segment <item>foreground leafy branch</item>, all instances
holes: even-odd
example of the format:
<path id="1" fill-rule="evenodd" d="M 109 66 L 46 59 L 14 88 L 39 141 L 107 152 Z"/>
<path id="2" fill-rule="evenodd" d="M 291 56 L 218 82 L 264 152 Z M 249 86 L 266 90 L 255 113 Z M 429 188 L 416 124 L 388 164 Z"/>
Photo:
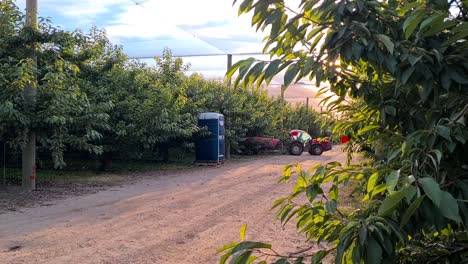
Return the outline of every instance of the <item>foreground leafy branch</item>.
<path id="1" fill-rule="evenodd" d="M 305 240 L 325 243 L 335 249 L 335 263 L 418 263 L 422 258 L 439 263 L 466 261 L 468 210 L 466 201 L 468 197 L 468 131 L 467 126 L 468 78 L 467 11 L 466 3 L 457 1 L 370 1 L 364 0 L 342 1 L 324 1 L 302 0 L 298 6 L 286 7 L 288 2 L 280 0 L 243 0 L 239 6 L 239 13 L 253 12 L 252 24 L 255 28 L 269 31 L 264 50 L 271 55 L 271 62 L 257 62 L 253 59 L 238 62 L 227 73 L 228 79 L 238 72 L 236 81 L 245 85 L 268 82 L 277 74 L 284 74 L 285 86 L 304 78 L 315 80 L 318 87 L 325 82 L 330 85 L 322 90 L 322 94 L 331 91 L 334 95 L 323 98 L 330 114 L 336 121 L 333 132 L 338 135 L 347 135 L 352 139 L 344 148 L 348 156 L 348 164 L 329 163 L 304 171 L 298 168 L 295 187 L 291 195 L 277 200 L 274 206 L 278 208 L 277 218 L 284 224 L 294 218 L 298 232 L 305 234 Z M 339 187 L 352 181 L 356 186 L 355 193 L 363 196 L 362 204 L 351 212 L 346 211 L 339 202 Z M 300 260 L 285 258 L 278 263 L 321 262 L 327 251 Z M 360 164 L 351 163 L 356 153 L 362 153 L 366 160 Z M 292 166 L 283 171 L 282 180 L 290 180 Z M 307 197 L 308 203 L 294 201 L 301 194 Z"/>

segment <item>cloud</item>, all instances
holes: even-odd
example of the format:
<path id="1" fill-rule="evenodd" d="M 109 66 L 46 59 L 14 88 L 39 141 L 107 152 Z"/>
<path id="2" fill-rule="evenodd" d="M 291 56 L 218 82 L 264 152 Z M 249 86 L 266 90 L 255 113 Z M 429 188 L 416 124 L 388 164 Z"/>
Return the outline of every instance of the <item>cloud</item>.
<path id="1" fill-rule="evenodd" d="M 43 17 L 50 17 L 54 23 L 60 25 L 67 30 L 73 30 L 77 28 L 86 31 L 92 26 L 105 29 L 112 42 L 123 46 L 125 52 L 131 57 L 152 57 L 160 54 L 165 47 L 170 48 L 175 56 L 188 55 L 260 53 L 263 48 L 262 38 L 268 33 L 256 32 L 251 25 L 251 14 L 238 16 L 238 4 L 232 7 L 232 0 L 88 0 L 39 0 L 39 15 Z M 192 69 L 203 69 L 213 71 L 218 68 L 225 72 L 226 59 L 224 55 L 216 62 L 208 57 L 201 57 L 197 59 L 186 59 L 193 62 Z M 300 3 L 300 0 L 286 0 L 287 4 L 293 7 Z M 16 0 L 17 4 L 24 10 L 24 0 Z"/>
<path id="2" fill-rule="evenodd" d="M 102 26 L 113 14 L 121 11 L 134 4 L 132 0 L 51 0 L 38 0 L 38 12 L 40 17 L 44 17 L 51 18 L 54 23 L 62 25 L 68 30 L 73 30 L 77 28 L 86 30 L 95 25 L 98 26 Z M 25 11 L 25 0 L 14 0 L 21 10 Z"/>
<path id="3" fill-rule="evenodd" d="M 178 0 L 171 1 L 149 0 L 141 4 L 128 7 L 114 18 L 106 28 L 111 39 L 125 46 L 129 43 L 139 40 L 147 40 L 152 43 L 162 42 L 163 37 L 168 41 L 172 41 L 173 45 L 180 47 L 183 41 L 187 47 L 194 44 L 190 50 L 197 46 L 200 42 L 209 47 L 214 48 L 215 53 L 248 52 L 258 52 L 262 49 L 258 47 L 264 34 L 257 33 L 251 28 L 249 16 L 237 17 L 237 8 L 232 6 L 231 1 L 227 0 L 204 0 L 196 1 Z M 196 54 L 196 52 L 185 52 L 182 49 L 181 54 Z M 205 54 L 208 49 L 200 50 L 198 54 Z M 246 45 L 234 47 L 234 43 Z"/>
<path id="4" fill-rule="evenodd" d="M 120 16 L 122 22 L 127 22 L 129 18 L 131 21 L 136 16 L 145 15 L 145 12 L 141 12 L 142 10 L 151 15 L 155 19 L 159 21 L 163 21 L 168 24 L 191 25 L 202 25 L 211 21 L 222 21 L 236 17 L 236 12 L 229 0 L 200 0 L 196 1 L 186 0 L 174 0 L 170 1 L 164 0 L 149 0 L 140 5 L 143 9 L 137 10 L 136 8 L 127 10 L 128 11 Z"/>
<path id="5" fill-rule="evenodd" d="M 63 16 L 67 16 L 71 18 L 87 18 L 92 19 L 97 18 L 101 14 L 111 11 L 111 8 L 118 6 L 122 7 L 130 5 L 132 3 L 128 0 L 82 0 L 78 1 L 64 0 L 45 0 L 40 2 L 39 10 L 43 9 L 41 8 L 49 9 Z"/>
<path id="6" fill-rule="evenodd" d="M 150 0 L 138 5 L 129 6 L 124 11 L 117 15 L 107 28 L 111 35 L 115 37 L 132 37 L 149 38 L 164 34 L 172 33 L 177 37 L 182 29 L 174 30 L 179 25 L 202 25 L 211 22 L 222 22 L 228 17 L 232 17 L 235 12 L 230 6 L 228 1 L 212 0 L 190 1 L 183 0 L 175 1 Z"/>

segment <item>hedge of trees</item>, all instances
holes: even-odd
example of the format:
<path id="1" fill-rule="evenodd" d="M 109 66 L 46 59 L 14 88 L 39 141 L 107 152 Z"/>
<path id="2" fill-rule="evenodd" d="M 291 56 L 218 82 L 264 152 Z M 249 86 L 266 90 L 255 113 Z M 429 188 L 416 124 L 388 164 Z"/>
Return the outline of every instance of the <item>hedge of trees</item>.
<path id="1" fill-rule="evenodd" d="M 27 131 L 32 128 L 36 131 L 40 150 L 51 158 L 56 168 L 62 168 L 66 165 L 64 154 L 72 151 L 88 153 L 102 158 L 104 167 L 112 158 L 137 159 L 160 152 L 165 160 L 169 159 L 168 149 L 173 146 L 191 149 L 200 129 L 197 125 L 197 116 L 200 112 L 213 111 L 226 115 L 226 138 L 235 153 L 242 150 L 242 143 L 246 136 L 281 136 L 289 128 L 314 129 L 317 115 L 311 111 L 304 111 L 304 106 L 297 108 L 280 102 L 279 98 L 270 98 L 263 89 L 229 86 L 222 82 L 205 80 L 201 75 L 186 76 L 187 67 L 180 58 L 174 58 L 169 49 L 164 50 L 163 55 L 157 58 L 155 67 L 131 60 L 124 54 L 121 47 L 113 45 L 108 39 L 104 31 L 94 28 L 88 33 L 77 30 L 72 32 L 64 31 L 56 27 L 49 20 L 41 19 L 38 33 L 24 27 L 25 17 L 12 0 L 0 1 L 0 104 L 0 142 L 6 143 L 10 150 L 20 152 L 24 144 Z M 23 90 L 31 75 L 37 75 L 37 95 L 35 111 L 26 111 Z M 33 54 L 37 55 L 37 66 L 33 60 L 24 59 Z"/>

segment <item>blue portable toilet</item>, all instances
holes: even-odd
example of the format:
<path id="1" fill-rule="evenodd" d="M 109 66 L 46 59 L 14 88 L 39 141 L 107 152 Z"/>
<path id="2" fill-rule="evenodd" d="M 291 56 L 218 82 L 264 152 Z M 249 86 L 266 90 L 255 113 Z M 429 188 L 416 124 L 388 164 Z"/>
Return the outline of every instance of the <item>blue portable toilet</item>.
<path id="1" fill-rule="evenodd" d="M 196 162 L 203 163 L 217 163 L 224 162 L 225 155 L 225 136 L 224 117 L 222 114 L 210 112 L 199 114 L 198 123 L 199 127 L 207 126 L 209 133 L 209 135 L 198 140 L 195 145 L 196 151 Z"/>

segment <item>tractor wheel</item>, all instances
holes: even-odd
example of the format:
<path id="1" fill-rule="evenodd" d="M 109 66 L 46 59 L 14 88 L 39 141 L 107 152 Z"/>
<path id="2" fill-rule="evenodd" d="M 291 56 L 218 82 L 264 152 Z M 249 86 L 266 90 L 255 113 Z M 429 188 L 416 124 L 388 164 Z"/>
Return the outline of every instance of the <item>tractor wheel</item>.
<path id="1" fill-rule="evenodd" d="M 315 145 L 311 145 L 309 150 L 309 154 L 312 155 L 321 155 L 323 153 L 323 149 L 321 145 L 317 144 L 313 144 Z"/>
<path id="2" fill-rule="evenodd" d="M 288 149 L 289 154 L 292 155 L 301 155 L 304 150 L 304 146 L 300 143 L 298 142 L 295 142 L 291 143 Z"/>

